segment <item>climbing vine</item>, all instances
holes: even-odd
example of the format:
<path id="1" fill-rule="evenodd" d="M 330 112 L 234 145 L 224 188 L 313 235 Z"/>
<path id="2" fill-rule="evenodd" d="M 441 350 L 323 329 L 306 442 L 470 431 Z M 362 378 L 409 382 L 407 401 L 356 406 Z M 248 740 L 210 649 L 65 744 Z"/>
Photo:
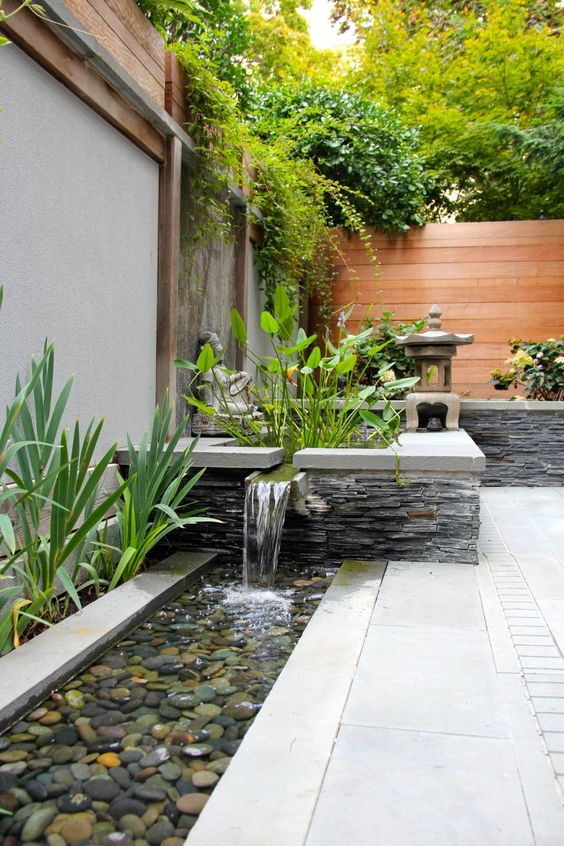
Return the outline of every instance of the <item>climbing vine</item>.
<path id="1" fill-rule="evenodd" d="M 346 228 L 364 237 L 364 221 L 342 185 L 321 172 L 312 159 L 306 156 L 295 156 L 291 142 L 285 138 L 263 140 L 240 111 L 234 90 L 228 82 L 216 79 L 212 63 L 193 43 L 177 43 L 172 47 L 187 73 L 187 101 L 191 112 L 187 129 L 196 144 L 198 159 L 193 170 L 191 214 L 195 232 L 192 242 L 193 254 L 198 244 L 220 237 L 228 241 L 233 234 L 233 213 L 229 194 L 234 184 L 249 197 L 248 214 L 261 228 L 262 238 L 257 250 L 259 278 L 270 306 L 277 285 L 282 284 L 295 302 L 300 292 L 315 293 L 320 315 L 324 322 L 330 318 L 333 271 L 330 256 L 335 248 L 330 207 L 338 207 Z"/>

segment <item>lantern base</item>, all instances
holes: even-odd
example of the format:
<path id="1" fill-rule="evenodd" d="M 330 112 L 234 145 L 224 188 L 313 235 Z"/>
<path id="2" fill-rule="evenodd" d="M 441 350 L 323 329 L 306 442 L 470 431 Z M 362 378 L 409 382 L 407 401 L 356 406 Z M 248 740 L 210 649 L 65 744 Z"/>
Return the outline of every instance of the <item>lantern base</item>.
<path id="1" fill-rule="evenodd" d="M 406 395 L 406 432 L 416 432 L 420 427 L 420 407 L 426 405 L 427 418 L 434 417 L 442 417 L 445 431 L 458 431 L 459 427 L 460 405 L 460 398 L 457 394 L 451 393 L 429 392 L 417 392 Z M 441 407 L 439 413 L 433 412 L 433 407 Z"/>

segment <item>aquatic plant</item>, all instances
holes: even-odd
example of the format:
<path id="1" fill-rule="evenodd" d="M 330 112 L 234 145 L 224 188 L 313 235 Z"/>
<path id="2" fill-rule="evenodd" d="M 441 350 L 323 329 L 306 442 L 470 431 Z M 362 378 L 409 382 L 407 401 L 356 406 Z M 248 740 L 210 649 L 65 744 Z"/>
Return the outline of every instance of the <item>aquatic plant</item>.
<path id="1" fill-rule="evenodd" d="M 245 323 L 236 308 L 232 313 L 232 331 L 237 341 L 258 371 L 258 384 L 251 389 L 262 412 L 262 419 L 243 418 L 229 410 L 230 405 L 222 384 L 215 378 L 214 390 L 218 399 L 218 409 L 207 405 L 196 396 L 196 385 L 199 377 L 210 372 L 219 360 L 208 343 L 204 346 L 196 363 L 177 360 L 177 366 L 189 368 L 194 374 L 186 401 L 208 418 L 218 417 L 219 425 L 242 444 L 284 447 L 287 455 L 308 447 L 337 447 L 363 443 L 388 445 L 396 439 L 399 431 L 399 415 L 386 397 L 395 391 L 413 386 L 417 381 L 416 377 L 388 381 L 383 384 L 362 384 L 365 372 L 374 358 L 389 341 L 364 348 L 364 366 L 359 370 L 359 346 L 368 340 L 372 332 L 371 327 L 355 335 L 346 330 L 346 320 L 341 322 L 335 342 L 326 337 L 323 349 L 316 335 L 307 335 L 301 327 L 295 335 L 297 305 L 291 303 L 284 287 L 278 286 L 275 293 L 273 311 L 262 311 L 260 320 L 261 330 L 268 336 L 273 355 L 259 356 L 248 347 Z M 381 416 L 371 412 L 369 406 L 380 399 L 384 400 L 384 409 Z M 371 428 L 367 437 L 362 434 L 363 423 Z M 376 376 L 390 369 L 387 360 Z"/>

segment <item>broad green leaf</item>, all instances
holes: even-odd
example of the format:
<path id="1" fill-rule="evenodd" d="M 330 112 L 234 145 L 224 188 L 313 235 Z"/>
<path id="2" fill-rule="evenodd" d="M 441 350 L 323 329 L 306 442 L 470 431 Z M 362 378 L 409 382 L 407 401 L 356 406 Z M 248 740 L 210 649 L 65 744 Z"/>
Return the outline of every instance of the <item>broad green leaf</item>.
<path id="1" fill-rule="evenodd" d="M 188 369 L 192 371 L 199 371 L 195 363 L 186 360 L 180 359 L 175 359 L 174 363 L 177 368 Z"/>
<path id="2" fill-rule="evenodd" d="M 209 406 L 197 399 L 193 397 L 189 396 L 184 397 L 188 404 L 196 408 L 203 413 L 207 415 L 214 415 L 218 412 L 214 408 Z"/>
<path id="3" fill-rule="evenodd" d="M 351 355 L 339 362 L 335 368 L 335 372 L 339 375 L 343 375 L 353 370 L 356 364 L 357 360 L 357 355 Z"/>
<path id="4" fill-rule="evenodd" d="M 7 514 L 0 514 L 0 540 L 2 540 L 11 554 L 14 554 L 16 546 L 15 536 L 12 523 Z"/>
<path id="5" fill-rule="evenodd" d="M 276 288 L 274 300 L 274 311 L 276 316 L 280 321 L 284 321 L 291 309 L 289 298 L 285 286 L 279 285 Z"/>
<path id="6" fill-rule="evenodd" d="M 205 373 L 213 367 L 215 363 L 215 356 L 212 348 L 210 344 L 206 343 L 202 348 L 198 357 L 196 364 L 197 369 L 202 373 Z"/>
<path id="7" fill-rule="evenodd" d="M 358 398 L 362 400 L 366 400 L 376 392 L 376 386 L 372 385 L 363 389 L 358 392 Z"/>
<path id="8" fill-rule="evenodd" d="M 238 342 L 243 345 L 247 343 L 247 332 L 245 324 L 240 314 L 236 308 L 233 308 L 231 314 L 231 324 L 233 335 Z"/>
<path id="9" fill-rule="evenodd" d="M 279 324 L 271 314 L 266 311 L 261 312 L 260 324 L 263 331 L 270 335 L 276 334 L 279 330 Z"/>
<path id="10" fill-rule="evenodd" d="M 314 369 L 319 366 L 321 359 L 321 350 L 317 345 L 311 352 L 308 358 L 306 363 L 308 367 Z"/>
<path id="11" fill-rule="evenodd" d="M 305 332 L 302 338 L 299 337 L 299 333 L 295 344 L 291 347 L 279 347 L 279 352 L 284 355 L 293 355 L 298 352 L 301 352 L 317 339 L 317 335 L 305 336 Z"/>
<path id="12" fill-rule="evenodd" d="M 361 410 L 360 413 L 361 418 L 368 424 L 380 430 L 385 430 L 387 426 L 386 422 L 379 416 L 373 412 L 368 410 Z"/>
<path id="13" fill-rule="evenodd" d="M 380 387 L 387 392 L 391 390 L 405 389 L 413 386 L 419 382 L 419 377 L 406 377 L 401 379 L 385 383 L 385 384 Z"/>

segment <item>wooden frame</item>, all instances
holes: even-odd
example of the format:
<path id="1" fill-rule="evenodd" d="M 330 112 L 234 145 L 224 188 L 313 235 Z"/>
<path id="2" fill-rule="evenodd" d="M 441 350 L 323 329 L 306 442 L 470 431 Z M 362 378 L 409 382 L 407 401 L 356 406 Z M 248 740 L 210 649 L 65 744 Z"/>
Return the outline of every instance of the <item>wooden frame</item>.
<path id="1" fill-rule="evenodd" d="M 235 306 L 243 318 L 247 323 L 250 254 L 252 249 L 250 227 L 245 210 L 240 210 L 235 245 Z M 246 366 L 246 356 L 243 350 L 237 344 L 236 349 L 236 367 L 242 371 Z"/>
<path id="2" fill-rule="evenodd" d="M 133 109 L 85 59 L 72 51 L 47 24 L 29 10 L 25 8 L 0 25 L 0 30 L 30 56 L 76 95 L 156 161 L 163 162 L 165 157 L 165 139 L 143 116 Z M 3 11 L 8 15 L 18 7 L 13 0 L 5 0 Z"/>
<path id="3" fill-rule="evenodd" d="M 160 169 L 159 203 L 159 248 L 158 271 L 157 321 L 156 386 L 156 402 L 160 404 L 167 389 L 172 402 L 176 400 L 176 369 L 174 363 L 177 352 L 177 311 L 180 238 L 180 221 L 182 146 L 180 140 L 175 136 L 167 139 L 165 160 Z M 170 426 L 175 428 L 173 420 Z"/>

